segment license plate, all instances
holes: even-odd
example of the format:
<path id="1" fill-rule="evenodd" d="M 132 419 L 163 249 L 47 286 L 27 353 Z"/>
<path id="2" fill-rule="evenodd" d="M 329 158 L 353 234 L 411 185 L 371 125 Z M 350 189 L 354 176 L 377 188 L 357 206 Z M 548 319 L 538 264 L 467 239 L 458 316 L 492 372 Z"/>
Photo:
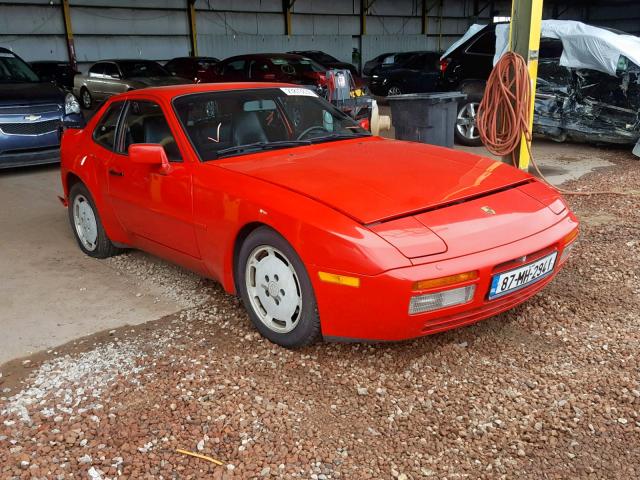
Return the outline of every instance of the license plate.
<path id="1" fill-rule="evenodd" d="M 534 262 L 533 262 L 518 268 L 495 275 L 492 279 L 491 287 L 488 298 L 491 299 L 507 294 L 532 284 L 540 280 L 552 272 L 556 261 L 557 251 Z"/>

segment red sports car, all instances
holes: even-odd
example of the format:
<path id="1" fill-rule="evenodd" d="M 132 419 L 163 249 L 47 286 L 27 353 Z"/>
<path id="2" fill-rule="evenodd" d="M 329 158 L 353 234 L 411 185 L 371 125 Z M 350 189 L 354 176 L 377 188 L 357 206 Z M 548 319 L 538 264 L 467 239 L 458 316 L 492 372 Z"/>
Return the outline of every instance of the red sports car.
<path id="1" fill-rule="evenodd" d="M 240 295 L 256 328 L 268 339 L 286 347 L 304 346 L 319 338 L 348 340 L 399 340 L 435 333 L 493 316 L 526 300 L 549 283 L 565 262 L 578 230 L 578 222 L 558 193 L 521 170 L 482 157 L 443 148 L 374 137 L 309 89 L 274 83 L 237 83 L 162 87 L 134 91 L 111 97 L 83 129 L 66 129 L 62 141 L 62 180 L 71 226 L 81 249 L 92 257 L 105 258 L 126 247 L 140 248 L 219 281 L 229 293 Z"/>

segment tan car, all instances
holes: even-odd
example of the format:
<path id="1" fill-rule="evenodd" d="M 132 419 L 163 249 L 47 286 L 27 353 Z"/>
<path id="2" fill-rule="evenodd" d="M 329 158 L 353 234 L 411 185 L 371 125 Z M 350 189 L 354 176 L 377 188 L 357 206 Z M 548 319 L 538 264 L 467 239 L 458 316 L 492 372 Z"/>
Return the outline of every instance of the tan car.
<path id="1" fill-rule="evenodd" d="M 83 107 L 89 109 L 97 102 L 101 102 L 113 95 L 131 90 L 153 86 L 175 85 L 179 84 L 192 83 L 190 80 L 174 76 L 166 70 L 157 62 L 148 60 L 109 60 L 98 62 L 91 66 L 87 75 L 75 75 L 74 80 L 73 93 L 79 98 Z"/>

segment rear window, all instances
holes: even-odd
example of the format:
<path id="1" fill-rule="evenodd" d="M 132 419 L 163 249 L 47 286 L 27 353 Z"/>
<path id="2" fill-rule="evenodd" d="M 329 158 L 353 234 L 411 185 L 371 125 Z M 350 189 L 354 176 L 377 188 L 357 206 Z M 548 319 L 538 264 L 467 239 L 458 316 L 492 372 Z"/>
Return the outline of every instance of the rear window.
<path id="1" fill-rule="evenodd" d="M 481 34 L 467 49 L 467 53 L 479 54 L 486 55 L 494 55 L 495 51 L 495 47 L 496 39 L 494 31 L 488 31 Z"/>

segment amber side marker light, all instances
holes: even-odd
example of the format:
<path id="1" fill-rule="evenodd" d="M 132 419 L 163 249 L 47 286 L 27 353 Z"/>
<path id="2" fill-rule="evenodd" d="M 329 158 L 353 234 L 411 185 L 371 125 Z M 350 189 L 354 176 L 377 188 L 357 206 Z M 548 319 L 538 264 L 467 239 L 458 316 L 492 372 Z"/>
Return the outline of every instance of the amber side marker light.
<path id="1" fill-rule="evenodd" d="M 477 279 L 478 277 L 478 271 L 467 272 L 433 279 L 417 281 L 413 285 L 413 291 L 422 290 L 447 286 Z"/>
<path id="2" fill-rule="evenodd" d="M 320 280 L 325 282 L 338 284 L 345 286 L 356 287 L 356 288 L 360 286 L 360 279 L 356 277 L 334 274 L 326 272 L 318 272 Z"/>
<path id="3" fill-rule="evenodd" d="M 569 256 L 571 251 L 575 245 L 575 241 L 578 236 L 579 231 L 578 227 L 571 232 L 563 238 L 562 243 L 562 248 L 563 248 L 559 263 L 563 263 L 567 260 Z"/>
<path id="4" fill-rule="evenodd" d="M 576 239 L 579 233 L 579 229 L 577 228 L 571 232 L 564 237 L 562 241 L 562 245 L 567 245 Z"/>

